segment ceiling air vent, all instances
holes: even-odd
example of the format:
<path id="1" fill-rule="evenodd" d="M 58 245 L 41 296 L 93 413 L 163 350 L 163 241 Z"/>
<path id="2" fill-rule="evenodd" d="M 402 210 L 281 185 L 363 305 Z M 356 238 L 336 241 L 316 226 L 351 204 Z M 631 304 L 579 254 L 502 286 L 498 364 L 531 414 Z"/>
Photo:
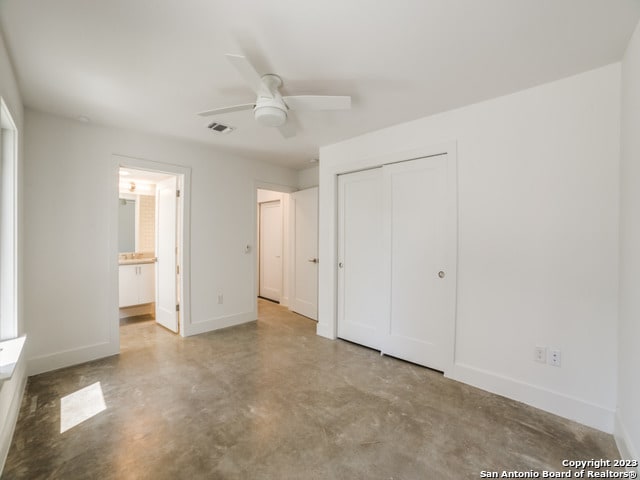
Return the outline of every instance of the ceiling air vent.
<path id="1" fill-rule="evenodd" d="M 231 133 L 234 129 L 235 128 L 226 125 L 215 122 L 211 122 L 207 127 L 209 129 L 216 132 L 221 133 Z"/>

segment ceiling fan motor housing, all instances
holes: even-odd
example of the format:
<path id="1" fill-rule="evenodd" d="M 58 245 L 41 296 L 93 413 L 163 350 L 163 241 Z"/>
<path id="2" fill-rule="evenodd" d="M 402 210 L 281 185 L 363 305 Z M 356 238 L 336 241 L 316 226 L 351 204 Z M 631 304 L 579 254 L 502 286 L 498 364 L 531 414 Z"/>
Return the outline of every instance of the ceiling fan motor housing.
<path id="1" fill-rule="evenodd" d="M 254 109 L 254 114 L 255 120 L 268 127 L 278 127 L 284 124 L 287 119 L 286 107 L 280 102 L 274 99 L 261 99 L 256 105 Z"/>
<path id="2" fill-rule="evenodd" d="M 277 89 L 282 85 L 282 80 L 278 75 L 272 74 L 266 74 L 261 77 L 261 84 L 258 90 L 258 94 L 254 111 L 254 119 L 264 125 L 270 127 L 278 127 L 283 125 L 287 119 L 287 109 Z"/>

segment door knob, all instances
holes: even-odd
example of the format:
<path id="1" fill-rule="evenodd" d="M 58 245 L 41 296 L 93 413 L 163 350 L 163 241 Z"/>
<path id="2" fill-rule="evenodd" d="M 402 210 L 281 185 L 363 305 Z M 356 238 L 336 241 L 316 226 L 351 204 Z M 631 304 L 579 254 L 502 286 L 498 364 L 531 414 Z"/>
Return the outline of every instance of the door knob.
<path id="1" fill-rule="evenodd" d="M 343 268 L 344 264 L 343 266 L 343 262 L 339 262 L 338 264 L 339 268 Z"/>
<path id="2" fill-rule="evenodd" d="M 438 273 L 438 277 L 442 279 L 443 278 L 445 277 L 445 272 L 443 271 L 439 271 Z"/>
<path id="3" fill-rule="evenodd" d="M 310 262 L 313 263 L 318 263 L 318 259 L 316 258 L 311 258 L 307 260 Z"/>

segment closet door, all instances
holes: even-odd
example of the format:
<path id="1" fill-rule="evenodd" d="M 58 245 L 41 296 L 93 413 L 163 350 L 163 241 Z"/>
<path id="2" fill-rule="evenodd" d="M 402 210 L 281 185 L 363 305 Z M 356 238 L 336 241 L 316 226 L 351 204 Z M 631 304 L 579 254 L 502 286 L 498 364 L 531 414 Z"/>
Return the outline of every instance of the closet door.
<path id="1" fill-rule="evenodd" d="M 382 337 L 382 352 L 442 371 L 453 362 L 455 303 L 455 272 L 456 240 L 455 171 L 448 162 L 446 154 L 387 165 L 383 166 L 384 246 L 387 261 L 385 277 L 390 295 L 389 315 Z"/>
<path id="2" fill-rule="evenodd" d="M 388 314 L 388 292 L 384 278 L 385 253 L 383 249 L 383 241 L 382 168 L 378 168 L 339 176 L 338 183 L 338 337 L 380 350 L 380 333 Z"/>
<path id="3" fill-rule="evenodd" d="M 259 228 L 259 296 L 275 301 L 280 302 L 282 291 L 282 264 L 283 242 L 283 230 L 281 206 L 280 200 L 275 201 L 260 203 L 259 207 L 260 211 Z"/>

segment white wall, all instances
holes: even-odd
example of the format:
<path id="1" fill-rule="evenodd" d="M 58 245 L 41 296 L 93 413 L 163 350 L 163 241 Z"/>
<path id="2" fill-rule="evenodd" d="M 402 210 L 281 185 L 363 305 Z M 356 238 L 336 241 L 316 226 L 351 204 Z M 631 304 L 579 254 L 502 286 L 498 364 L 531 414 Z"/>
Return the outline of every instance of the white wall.
<path id="1" fill-rule="evenodd" d="M 117 259 L 113 243 L 118 237 L 110 230 L 109 221 L 117 211 L 118 183 L 113 154 L 173 164 L 191 169 L 190 302 L 191 334 L 256 319 L 255 265 L 256 189 L 257 183 L 296 186 L 297 178 L 295 171 L 220 153 L 208 146 L 123 130 L 89 125 L 34 111 L 26 110 L 25 199 L 25 313 L 31 342 L 28 349 L 30 373 L 45 371 L 117 352 L 117 328 L 114 340 L 113 330 L 118 321 L 117 304 L 111 283 Z M 217 305 L 217 292 L 224 294 L 224 304 Z M 253 247 L 248 255 L 243 249 L 247 243 Z"/>
<path id="2" fill-rule="evenodd" d="M 22 272 L 22 254 L 20 246 L 22 239 L 22 171 L 23 157 L 22 153 L 23 121 L 23 106 L 12 66 L 6 50 L 2 36 L 0 31 L 0 95 L 7 106 L 18 130 L 18 188 L 17 197 L 18 203 L 17 207 L 18 213 L 18 252 L 17 275 L 18 283 L 18 331 L 20 335 L 24 334 L 25 328 L 23 319 Z M 0 385 L 0 473 L 4 464 L 10 445 L 26 381 L 26 374 L 23 355 L 14 372 L 12 379 Z"/>
<path id="3" fill-rule="evenodd" d="M 278 201 L 278 200 L 282 201 L 284 194 L 281 192 L 261 189 L 257 189 L 257 203 L 269 202 L 274 201 Z"/>
<path id="4" fill-rule="evenodd" d="M 631 458 L 640 459 L 640 276 L 640 24 L 638 25 L 628 47 L 622 63 L 622 99 L 620 195 L 620 300 L 619 345 L 618 406 L 616 428 L 616 436 L 623 458 Z"/>
<path id="5" fill-rule="evenodd" d="M 485 102 L 377 131 L 320 149 L 320 293 L 318 334 L 335 337 L 336 287 L 336 173 L 382 164 L 385 158 L 404 156 L 403 152 L 448 149 L 457 144 L 458 172 L 458 278 L 455 363 L 448 376 L 611 432 L 616 402 L 618 235 L 618 189 L 620 64 L 615 64 L 583 74 Z M 539 345 L 562 349 L 561 368 L 533 362 L 534 346 Z"/>
<path id="6" fill-rule="evenodd" d="M 319 168 L 317 164 L 313 166 L 298 171 L 298 188 L 301 190 L 310 188 L 315 187 L 319 185 Z"/>

